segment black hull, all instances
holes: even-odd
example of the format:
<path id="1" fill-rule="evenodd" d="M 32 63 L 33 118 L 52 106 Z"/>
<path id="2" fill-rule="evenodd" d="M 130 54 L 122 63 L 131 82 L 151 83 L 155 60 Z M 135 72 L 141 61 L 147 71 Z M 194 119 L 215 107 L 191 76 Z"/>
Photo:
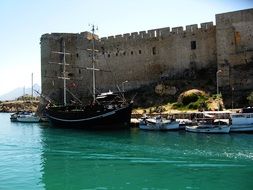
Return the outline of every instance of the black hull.
<path id="1" fill-rule="evenodd" d="M 112 129 L 119 129 L 128 128 L 130 125 L 131 114 L 132 108 L 132 104 L 123 107 L 110 109 L 101 109 L 93 108 L 81 110 L 74 110 L 76 109 L 71 110 L 63 109 L 63 107 L 52 107 L 46 109 L 46 114 L 52 126 L 58 127 L 79 128 L 90 130 L 97 129 L 101 130 Z"/>

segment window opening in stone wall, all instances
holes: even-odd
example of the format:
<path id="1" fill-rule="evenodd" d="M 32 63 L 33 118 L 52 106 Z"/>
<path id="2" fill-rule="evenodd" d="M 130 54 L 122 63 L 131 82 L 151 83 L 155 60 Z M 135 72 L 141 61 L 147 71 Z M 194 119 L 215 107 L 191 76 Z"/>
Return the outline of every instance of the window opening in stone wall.
<path id="1" fill-rule="evenodd" d="M 152 50 L 152 54 L 155 55 L 156 55 L 156 47 L 153 47 Z"/>
<path id="2" fill-rule="evenodd" d="M 139 52 L 140 55 L 142 53 L 140 49 Z"/>
<path id="3" fill-rule="evenodd" d="M 101 47 L 102 51 L 102 54 L 106 53 L 105 52 L 105 50 L 103 46 Z"/>
<path id="4" fill-rule="evenodd" d="M 68 73 L 68 77 L 73 77 L 75 75 L 72 73 Z"/>
<path id="5" fill-rule="evenodd" d="M 126 52 L 123 52 L 124 57 L 126 54 Z"/>
<path id="6" fill-rule="evenodd" d="M 235 34 L 235 41 L 236 45 L 239 45 L 241 40 L 241 37 L 240 32 L 236 31 Z"/>
<path id="7" fill-rule="evenodd" d="M 191 41 L 191 47 L 192 51 L 194 49 L 196 49 L 196 41 Z"/>
<path id="8" fill-rule="evenodd" d="M 81 74 L 81 69 L 79 69 L 79 74 Z"/>
<path id="9" fill-rule="evenodd" d="M 116 53 L 116 56 L 118 56 L 118 53 Z"/>
<path id="10" fill-rule="evenodd" d="M 110 56 L 110 54 L 108 54 L 108 59 Z"/>
<path id="11" fill-rule="evenodd" d="M 133 55 L 133 51 L 131 51 L 131 55 Z"/>
<path id="12" fill-rule="evenodd" d="M 76 55 L 77 59 L 79 56 L 78 52 Z"/>

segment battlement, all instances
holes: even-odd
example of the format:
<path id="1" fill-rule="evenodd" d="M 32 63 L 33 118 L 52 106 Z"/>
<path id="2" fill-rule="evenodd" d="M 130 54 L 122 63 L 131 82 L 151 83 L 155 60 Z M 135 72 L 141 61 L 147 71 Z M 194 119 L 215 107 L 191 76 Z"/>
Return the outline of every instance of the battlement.
<path id="1" fill-rule="evenodd" d="M 181 36 L 186 34 L 197 33 L 209 30 L 214 28 L 213 22 L 208 22 L 204 23 L 201 23 L 199 29 L 198 24 L 186 25 L 185 29 L 181 26 L 172 28 L 168 27 L 161 28 L 148 30 L 147 31 L 143 31 L 128 33 L 105 37 L 99 38 L 96 34 L 95 37 L 98 41 L 99 39 L 102 43 L 106 43 L 125 42 L 135 40 L 143 40 L 148 39 L 163 38 Z M 56 40 L 61 38 L 64 37 L 77 36 L 77 35 L 82 38 L 85 38 L 89 40 L 92 39 L 92 33 L 85 31 L 86 32 L 76 33 L 59 33 L 43 34 L 40 39 L 43 39 L 52 38 Z"/>
<path id="2" fill-rule="evenodd" d="M 149 39 L 162 37 L 166 37 L 183 34 L 183 33 L 188 34 L 186 33 L 200 32 L 215 28 L 214 27 L 213 22 L 208 22 L 204 23 L 201 23 L 199 29 L 198 24 L 188 25 L 185 27 L 185 31 L 184 28 L 182 26 L 170 28 L 170 27 L 161 28 L 148 30 L 149 31 L 143 31 L 128 33 L 117 35 L 113 36 L 105 37 L 100 38 L 101 42 L 120 42 L 124 41 L 133 40 L 140 39 L 138 40 L 145 39 Z"/>

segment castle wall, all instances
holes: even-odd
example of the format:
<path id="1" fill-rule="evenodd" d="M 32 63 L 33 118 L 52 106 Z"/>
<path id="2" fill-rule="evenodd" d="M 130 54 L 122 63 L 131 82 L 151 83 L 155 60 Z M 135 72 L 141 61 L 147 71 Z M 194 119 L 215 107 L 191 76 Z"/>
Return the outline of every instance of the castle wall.
<path id="1" fill-rule="evenodd" d="M 112 66 L 112 70 L 116 70 L 117 80 L 118 78 L 120 83 L 126 80 L 129 81 L 127 85 L 129 89 L 138 87 L 144 84 L 147 84 L 153 81 L 156 81 L 164 77 L 171 79 L 186 77 L 193 74 L 198 70 L 210 64 L 216 64 L 216 53 L 215 26 L 211 23 L 203 23 L 200 29 L 195 25 L 186 26 L 186 30 L 183 30 L 183 27 L 169 28 L 164 28 L 127 34 L 119 35 L 101 39 L 101 45 L 104 52 L 105 61 Z M 109 80 L 103 80 L 103 81 L 107 83 Z M 191 43 L 195 43 L 195 45 L 191 45 Z M 103 62 L 101 59 L 99 62 Z"/>
<path id="2" fill-rule="evenodd" d="M 169 28 L 169 27 L 123 34 L 100 38 L 96 35 L 95 48 L 99 51 L 96 54 L 96 65 L 94 65 L 102 71 L 96 73 L 96 77 L 97 89 L 101 91 L 113 90 L 117 90 L 116 85 L 122 88 L 122 83 L 124 83 L 124 90 L 130 90 L 164 79 L 172 80 L 193 78 L 198 71 L 204 68 L 217 67 L 223 71 L 219 75 L 220 85 L 240 86 L 242 84 L 249 84 L 249 88 L 252 88 L 252 68 L 246 72 L 247 78 L 246 83 L 237 77 L 239 74 L 236 67 L 241 65 L 249 67 L 253 57 L 252 53 L 253 47 L 252 39 L 253 23 L 252 9 L 216 15 L 216 26 L 211 22 L 201 23 L 199 28 L 197 24 L 185 26 L 185 30 L 181 27 Z M 62 51 L 64 42 L 65 42 L 66 50 L 72 54 L 67 57 L 67 61 L 70 65 L 67 68 L 71 79 L 67 81 L 67 86 L 69 90 L 81 99 L 91 95 L 92 87 L 92 72 L 85 69 L 92 66 L 91 61 L 91 53 L 88 49 L 92 48 L 92 34 L 88 32 L 84 32 L 77 34 L 60 33 L 44 34 L 41 38 L 41 60 L 42 92 L 54 99 L 58 100 L 62 100 L 62 93 L 63 81 L 56 77 L 62 75 L 62 66 L 49 62 L 62 62 L 63 56 L 51 52 L 54 51 Z"/>
<path id="3" fill-rule="evenodd" d="M 95 47 L 100 51 L 96 55 L 97 60 L 96 67 L 102 69 L 96 76 L 97 88 L 103 91 L 110 89 L 115 90 L 115 85 L 121 85 L 124 81 L 128 81 L 124 87 L 127 90 L 133 89 L 149 83 L 157 81 L 163 78 L 171 79 L 186 78 L 192 75 L 200 69 L 206 67 L 211 64 L 216 64 L 216 53 L 215 26 L 211 23 L 203 23 L 199 29 L 197 25 L 186 26 L 186 31 L 183 27 L 169 28 L 163 28 L 120 35 L 107 37 L 96 40 Z M 75 84 L 73 90 L 79 97 L 88 96 L 92 88 L 91 86 L 92 82 L 91 71 L 84 69 L 91 66 L 91 54 L 87 49 L 91 48 L 91 42 L 89 38 L 90 33 L 85 32 L 78 34 L 46 34 L 41 37 L 42 87 L 43 93 L 50 94 L 57 99 L 62 99 L 60 91 L 64 83 L 56 77 L 61 75 L 62 66 L 57 65 L 49 62 L 62 62 L 62 57 L 57 54 L 53 54 L 52 51 L 62 51 L 64 41 L 67 51 L 71 51 L 71 57 L 66 60 L 71 64 L 66 68 L 71 74 L 71 80 L 67 81 L 67 85 Z M 85 89 L 87 86 L 89 90 Z"/>
<path id="4" fill-rule="evenodd" d="M 240 90 L 253 89 L 253 9 L 245 10 L 220 14 L 216 15 L 216 25 L 217 53 L 218 67 L 221 71 L 220 76 L 221 86 L 228 87 L 232 89 Z"/>

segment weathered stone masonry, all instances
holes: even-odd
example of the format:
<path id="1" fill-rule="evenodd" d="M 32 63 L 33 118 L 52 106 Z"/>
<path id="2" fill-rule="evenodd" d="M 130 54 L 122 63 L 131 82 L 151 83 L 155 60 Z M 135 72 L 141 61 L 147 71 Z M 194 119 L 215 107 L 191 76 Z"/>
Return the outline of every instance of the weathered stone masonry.
<path id="1" fill-rule="evenodd" d="M 223 86 L 229 86 L 232 88 L 245 90 L 248 89 L 253 89 L 253 9 L 245 10 L 222 14 L 216 15 L 216 31 L 217 51 L 217 55 L 218 69 L 221 69 L 222 71 L 221 75 L 222 79 L 221 81 Z"/>
<path id="2" fill-rule="evenodd" d="M 99 51 L 96 56 L 97 60 L 96 67 L 104 71 L 97 73 L 97 88 L 102 91 L 115 90 L 115 80 L 119 86 L 127 80 L 126 90 L 134 89 L 143 85 L 147 85 L 163 78 L 170 80 L 192 76 L 201 69 L 214 66 L 223 71 L 219 75 L 220 85 L 228 88 L 245 89 L 253 89 L 253 39 L 253 9 L 244 10 L 216 15 L 216 27 L 212 22 L 202 23 L 199 29 L 197 24 L 186 26 L 185 30 L 181 27 L 171 28 L 163 28 L 120 35 L 105 37 L 107 38 L 97 38 L 95 46 Z M 57 76 L 61 76 L 62 68 L 58 65 L 49 62 L 62 62 L 62 56 L 57 54 L 53 54 L 52 51 L 62 51 L 64 41 L 66 46 L 66 50 L 72 54 L 65 60 L 71 65 L 67 67 L 71 80 L 67 81 L 67 85 L 69 90 L 80 98 L 90 95 L 92 82 L 91 71 L 84 68 L 91 67 L 91 53 L 88 49 L 92 47 L 91 36 L 90 32 L 84 32 L 79 34 L 60 33 L 44 34 L 41 38 L 41 66 L 42 92 L 57 100 L 61 99 L 62 80 L 57 79 Z M 113 71 L 113 73 L 105 72 L 109 70 Z"/>

